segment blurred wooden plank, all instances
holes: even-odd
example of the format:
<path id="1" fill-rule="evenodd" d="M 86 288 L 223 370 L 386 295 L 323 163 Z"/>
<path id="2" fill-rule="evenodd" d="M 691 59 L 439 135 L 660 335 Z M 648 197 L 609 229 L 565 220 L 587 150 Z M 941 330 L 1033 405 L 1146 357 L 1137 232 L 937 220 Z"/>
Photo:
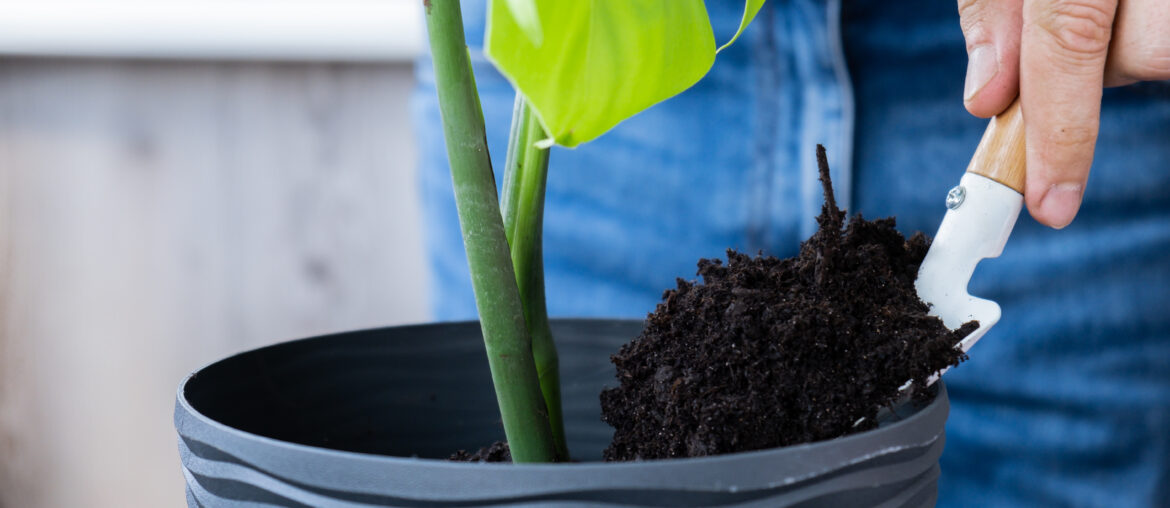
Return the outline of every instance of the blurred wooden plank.
<path id="1" fill-rule="evenodd" d="M 413 169 L 415 154 L 406 118 L 413 77 L 408 66 L 0 60 L 0 334 L 0 475 L 0 506 L 182 506 L 182 483 L 170 418 L 174 389 L 183 373 L 229 353 L 289 338 L 341 330 L 425 320 L 423 266 Z"/>

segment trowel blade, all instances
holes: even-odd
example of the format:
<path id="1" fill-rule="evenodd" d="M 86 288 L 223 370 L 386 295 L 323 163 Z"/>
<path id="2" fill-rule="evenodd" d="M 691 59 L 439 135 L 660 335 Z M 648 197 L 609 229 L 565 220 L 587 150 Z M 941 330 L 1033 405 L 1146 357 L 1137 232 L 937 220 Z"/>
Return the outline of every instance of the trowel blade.
<path id="1" fill-rule="evenodd" d="M 978 320 L 979 327 L 960 342 L 960 347 L 965 353 L 999 320 L 1001 313 L 999 305 L 992 301 L 971 296 L 966 289 L 979 260 L 1000 256 L 1022 208 L 1024 198 L 1019 192 L 986 177 L 966 172 L 948 200 L 948 210 L 921 266 L 915 283 L 919 298 L 930 306 L 930 314 L 940 317 L 948 328 L 954 329 L 971 320 Z M 930 380 L 931 384 L 938 378 L 937 374 Z"/>

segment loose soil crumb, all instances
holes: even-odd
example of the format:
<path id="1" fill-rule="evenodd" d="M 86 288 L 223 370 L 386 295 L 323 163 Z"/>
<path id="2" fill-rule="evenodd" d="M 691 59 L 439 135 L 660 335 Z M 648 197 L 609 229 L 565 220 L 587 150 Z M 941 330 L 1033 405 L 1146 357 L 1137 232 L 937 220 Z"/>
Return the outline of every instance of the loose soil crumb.
<path id="1" fill-rule="evenodd" d="M 469 453 L 464 450 L 460 450 L 447 459 L 451 461 L 472 462 L 491 462 L 508 463 L 513 462 L 507 442 L 497 441 L 486 447 L 480 448 L 476 453 Z"/>
<path id="2" fill-rule="evenodd" d="M 818 218 L 819 231 L 802 244 L 797 258 L 753 257 L 729 250 L 727 261 L 703 259 L 697 265 L 702 284 L 680 280 L 648 317 L 643 333 L 613 356 L 621 386 L 604 391 L 601 396 L 603 419 L 615 428 L 614 441 L 605 451 L 606 461 L 702 456 L 768 448 L 827 439 L 874 428 L 878 408 L 891 405 L 899 398 L 898 388 L 912 379 L 918 394 L 931 374 L 966 359 L 956 344 L 979 325 L 972 321 L 951 332 L 938 318 L 927 316 L 928 307 L 917 296 L 913 282 L 931 241 L 919 232 L 907 240 L 896 230 L 893 217 L 871 221 L 855 216 L 844 229 L 845 212 L 836 207 L 823 146 L 818 146 L 817 156 L 826 201 Z"/>

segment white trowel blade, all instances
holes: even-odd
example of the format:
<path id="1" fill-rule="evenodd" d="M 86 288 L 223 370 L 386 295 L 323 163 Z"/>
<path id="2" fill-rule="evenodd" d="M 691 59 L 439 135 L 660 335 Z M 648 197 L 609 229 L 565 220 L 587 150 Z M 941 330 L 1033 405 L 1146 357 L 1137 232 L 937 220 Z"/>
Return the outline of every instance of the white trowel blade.
<path id="1" fill-rule="evenodd" d="M 1015 190 L 988 178 L 972 173 L 965 173 L 958 186 L 948 196 L 948 209 L 916 278 L 916 288 L 919 298 L 930 306 L 930 314 L 940 317 L 948 328 L 955 329 L 968 321 L 977 320 L 980 326 L 959 343 L 965 353 L 999 320 L 1001 313 L 999 305 L 992 301 L 971 296 L 968 292 L 967 287 L 976 266 L 982 259 L 996 257 L 1000 255 L 1022 208 L 1023 196 Z M 937 375 L 930 379 L 931 384 L 937 379 Z"/>

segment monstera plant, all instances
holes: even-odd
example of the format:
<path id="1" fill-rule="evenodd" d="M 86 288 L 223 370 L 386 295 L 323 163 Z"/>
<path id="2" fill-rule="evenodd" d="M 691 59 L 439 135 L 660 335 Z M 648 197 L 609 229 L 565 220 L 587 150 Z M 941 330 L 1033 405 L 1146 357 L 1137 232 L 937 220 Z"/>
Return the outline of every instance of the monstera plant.
<path id="1" fill-rule="evenodd" d="M 562 420 L 557 354 L 546 311 L 541 246 L 544 197 L 550 146 L 574 147 L 596 138 L 626 119 L 691 87 L 710 70 L 718 52 L 736 39 L 761 8 L 765 0 L 747 0 L 738 30 L 729 41 L 718 47 L 703 0 L 490 0 L 484 47 L 485 55 L 517 89 L 503 178 L 503 194 L 499 197 L 487 147 L 483 116 L 467 50 L 458 0 L 424 0 L 427 27 L 457 208 L 494 387 L 514 463 L 562 461 L 569 457 Z"/>

